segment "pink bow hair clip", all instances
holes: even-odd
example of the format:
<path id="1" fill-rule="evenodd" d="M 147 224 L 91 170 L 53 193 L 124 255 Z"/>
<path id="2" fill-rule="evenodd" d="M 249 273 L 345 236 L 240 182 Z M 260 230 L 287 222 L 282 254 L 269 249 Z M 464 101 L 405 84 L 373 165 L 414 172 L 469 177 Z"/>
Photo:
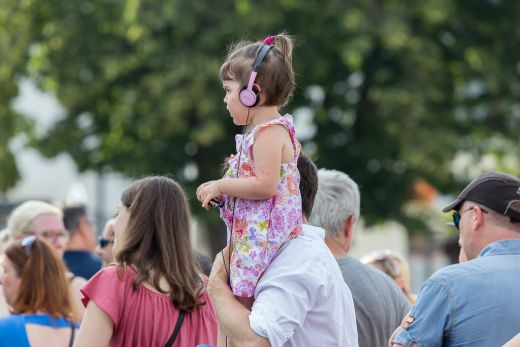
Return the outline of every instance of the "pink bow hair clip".
<path id="1" fill-rule="evenodd" d="M 276 40 L 276 36 L 269 36 L 267 37 L 263 40 L 264 45 L 265 44 L 268 45 L 272 45 L 272 43 Z"/>

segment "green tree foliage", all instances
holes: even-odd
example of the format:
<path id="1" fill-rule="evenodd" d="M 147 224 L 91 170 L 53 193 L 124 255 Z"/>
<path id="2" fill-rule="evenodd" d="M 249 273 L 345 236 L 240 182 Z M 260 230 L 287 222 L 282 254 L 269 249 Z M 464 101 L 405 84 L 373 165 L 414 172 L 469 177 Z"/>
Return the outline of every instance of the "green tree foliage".
<path id="1" fill-rule="evenodd" d="M 519 97 L 520 3 L 512 1 L 431 0 L 415 1 L 388 0 L 318 1 L 271 0 L 259 2 L 248 0 L 225 1 L 89 0 L 4 0 L 0 13 L 0 161 L 0 190 L 5 190 L 16 182 L 17 172 L 7 145 L 9 139 L 19 132 L 28 130 L 28 124 L 9 107 L 17 93 L 17 78 L 28 77 L 44 90 L 55 94 L 67 112 L 46 134 L 32 137 L 32 144 L 49 157 L 65 151 L 72 155 L 80 170 L 117 171 L 131 176 L 172 173 L 192 191 L 201 181 L 218 177 L 223 158 L 232 152 L 236 131 L 222 102 L 223 94 L 217 72 L 229 43 L 241 39 L 255 39 L 284 30 L 295 35 L 298 44 L 293 57 L 299 87 L 293 101 L 285 111 L 310 111 L 317 127 L 314 137 L 304 141 L 305 148 L 314 155 L 319 166 L 344 170 L 361 185 L 363 214 L 370 224 L 388 218 L 413 223 L 403 206 L 413 195 L 411 187 L 416 179 L 423 178 L 445 191 L 459 187 L 465 180 L 455 181 L 454 160 L 464 152 L 476 163 L 489 152 L 501 163 L 519 154 L 520 108 Z M 192 181 L 194 167 L 199 176 Z"/>

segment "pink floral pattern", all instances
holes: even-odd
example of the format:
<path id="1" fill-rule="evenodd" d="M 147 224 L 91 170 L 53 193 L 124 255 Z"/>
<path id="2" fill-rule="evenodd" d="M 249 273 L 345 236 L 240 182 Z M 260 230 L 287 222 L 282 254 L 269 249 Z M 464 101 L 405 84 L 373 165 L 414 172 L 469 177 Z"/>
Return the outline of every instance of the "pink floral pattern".
<path id="1" fill-rule="evenodd" d="M 231 287 L 234 295 L 244 297 L 252 297 L 257 283 L 265 270 L 277 253 L 280 247 L 288 240 L 296 237 L 301 233 L 302 227 L 301 198 L 299 190 L 300 177 L 297 167 L 297 160 L 301 148 L 299 143 L 296 139 L 292 116 L 287 114 L 275 120 L 259 125 L 244 135 L 244 146 L 240 159 L 240 170 L 238 177 L 249 177 L 255 175 L 252 153 L 256 134 L 263 128 L 277 124 L 285 126 L 288 130 L 296 153 L 291 163 L 282 163 L 277 193 L 267 200 L 251 200 L 237 199 L 224 195 L 225 204 L 220 213 L 229 231 L 233 225 L 233 232 L 231 237 L 232 251 L 230 270 Z M 224 177 L 231 179 L 237 178 L 238 159 L 242 142 L 242 135 L 236 135 L 237 154 L 228 159 L 228 169 Z M 233 217 L 233 207 L 235 199 L 236 205 Z"/>

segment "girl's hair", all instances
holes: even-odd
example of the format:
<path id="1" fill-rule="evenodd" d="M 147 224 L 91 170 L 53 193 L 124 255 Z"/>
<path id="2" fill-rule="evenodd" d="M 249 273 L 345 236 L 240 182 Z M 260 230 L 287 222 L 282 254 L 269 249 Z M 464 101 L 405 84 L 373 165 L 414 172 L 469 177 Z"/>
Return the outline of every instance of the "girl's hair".
<path id="1" fill-rule="evenodd" d="M 275 36 L 273 44 L 275 47 L 269 51 L 259 68 L 257 77 L 255 83 L 259 85 L 265 95 L 264 106 L 282 106 L 286 105 L 292 96 L 295 86 L 295 79 L 292 64 L 292 57 L 293 41 L 289 35 L 282 33 Z M 252 69 L 254 63 L 260 50 L 264 43 L 260 41 L 256 42 L 241 41 L 232 45 L 229 50 L 227 57 L 220 69 L 220 77 L 222 81 L 231 80 L 239 82 L 244 88 L 247 85 Z"/>
<path id="2" fill-rule="evenodd" d="M 115 259 L 118 266 L 118 273 L 122 276 L 125 266 L 133 266 L 137 273 L 133 285 L 134 291 L 144 281 L 151 283 L 156 289 L 162 292 L 160 285 L 161 277 L 166 280 L 170 288 L 169 294 L 173 303 L 176 308 L 190 312 L 202 304 L 199 299 L 204 286 L 196 259 L 192 250 L 190 239 L 190 215 L 187 200 L 181 187 L 171 179 L 159 176 L 140 179 L 129 186 L 121 195 L 121 202 L 128 210 L 130 215 L 126 228 L 122 233 L 122 240 L 117 240 Z"/>
<path id="3" fill-rule="evenodd" d="M 34 313 L 38 311 L 43 311 L 55 317 L 61 317 L 75 321 L 77 317 L 74 316 L 73 311 L 72 299 L 69 284 L 67 277 L 67 270 L 61 259 L 56 256 L 50 246 L 44 241 L 35 238 L 33 242 L 28 243 L 26 246 L 22 246 L 19 242 L 11 245 L 5 250 L 5 255 L 13 265 L 17 275 L 21 277 L 21 282 L 14 299 L 11 304 L 12 312 L 17 314 L 28 313 Z"/>

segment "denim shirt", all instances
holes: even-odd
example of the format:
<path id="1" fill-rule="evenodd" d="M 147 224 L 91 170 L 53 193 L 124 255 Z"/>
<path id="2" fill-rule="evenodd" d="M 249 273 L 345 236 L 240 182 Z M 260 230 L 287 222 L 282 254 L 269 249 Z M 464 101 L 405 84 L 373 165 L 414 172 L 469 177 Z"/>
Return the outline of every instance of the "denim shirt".
<path id="1" fill-rule="evenodd" d="M 476 259 L 460 264 L 451 265 L 439 270 L 426 281 L 421 288 L 416 302 L 398 334 L 394 338 L 392 342 L 408 347 L 414 342 L 419 346 L 500 346 L 520 332 L 520 239 L 507 239 L 493 242 L 484 248 Z"/>

